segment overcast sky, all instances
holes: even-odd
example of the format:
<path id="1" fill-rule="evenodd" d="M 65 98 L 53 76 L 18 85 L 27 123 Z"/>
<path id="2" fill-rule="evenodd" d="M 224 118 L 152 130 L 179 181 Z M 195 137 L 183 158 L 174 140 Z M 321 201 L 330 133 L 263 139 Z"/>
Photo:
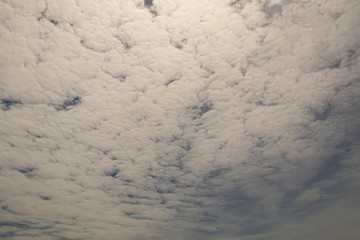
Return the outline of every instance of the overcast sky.
<path id="1" fill-rule="evenodd" d="M 357 240 L 360 233 L 360 2 L 355 0 L 62 0 L 0 0 L 0 239 L 89 240 L 291 240 Z"/>

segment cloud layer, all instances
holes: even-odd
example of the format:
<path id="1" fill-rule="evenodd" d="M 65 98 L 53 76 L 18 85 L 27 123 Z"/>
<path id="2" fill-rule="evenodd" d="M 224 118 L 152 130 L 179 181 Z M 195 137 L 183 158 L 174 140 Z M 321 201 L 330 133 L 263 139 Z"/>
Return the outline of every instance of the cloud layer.
<path id="1" fill-rule="evenodd" d="M 340 0 L 293 1 L 289 0 L 175 1 L 166 0 L 142 1 L 51 0 L 17 1 L 1 0 L 0 5 L 0 105 L 1 160 L 0 165 L 0 239 L 155 239 L 257 239 L 334 239 L 335 233 L 342 239 L 354 239 L 359 233 L 359 191 L 360 77 L 360 4 L 355 0 Z"/>

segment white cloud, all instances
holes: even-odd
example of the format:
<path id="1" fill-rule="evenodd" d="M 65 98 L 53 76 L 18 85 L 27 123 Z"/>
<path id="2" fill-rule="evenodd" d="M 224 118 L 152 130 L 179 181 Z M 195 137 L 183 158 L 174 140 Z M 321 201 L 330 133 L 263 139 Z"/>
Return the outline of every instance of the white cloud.
<path id="1" fill-rule="evenodd" d="M 326 206 L 340 206 L 350 213 L 358 205 L 344 206 L 358 186 L 359 102 L 359 6 L 355 0 L 299 2 L 293 1 L 211 1 L 204 2 L 155 0 L 146 4 L 142 1 L 68 1 L 0 1 L 0 36 L 0 105 L 1 160 L 0 165 L 0 227 L 4 237 L 48 239 L 160 239 L 177 234 L 179 239 L 244 239 L 281 238 L 296 239 L 295 235 L 307 227 L 306 220 L 323 229 L 305 232 L 307 238 L 314 239 L 330 228 L 353 235 L 357 226 L 334 225 L 324 216 L 339 214 L 348 222 L 358 217 L 355 213 L 347 218 Z M 286 221 L 294 221 L 298 225 L 279 227 Z"/>

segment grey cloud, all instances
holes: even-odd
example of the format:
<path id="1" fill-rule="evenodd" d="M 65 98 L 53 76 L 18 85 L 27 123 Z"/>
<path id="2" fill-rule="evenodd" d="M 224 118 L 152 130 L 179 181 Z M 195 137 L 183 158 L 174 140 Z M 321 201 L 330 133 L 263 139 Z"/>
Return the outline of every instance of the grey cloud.
<path id="1" fill-rule="evenodd" d="M 100 1 L 67 0 L 57 3 L 50 1 L 1 1 L 0 25 L 1 37 L 0 82 L 1 110 L 0 123 L 1 148 L 0 175 L 0 238 L 17 239 L 40 238 L 53 239 L 271 239 L 328 238 L 331 233 L 348 240 L 358 232 L 357 193 L 359 186 L 359 68 L 359 5 L 353 0 L 304 1 L 209 1 L 205 3 L 190 1 Z M 328 216 L 340 216 L 334 225 Z"/>

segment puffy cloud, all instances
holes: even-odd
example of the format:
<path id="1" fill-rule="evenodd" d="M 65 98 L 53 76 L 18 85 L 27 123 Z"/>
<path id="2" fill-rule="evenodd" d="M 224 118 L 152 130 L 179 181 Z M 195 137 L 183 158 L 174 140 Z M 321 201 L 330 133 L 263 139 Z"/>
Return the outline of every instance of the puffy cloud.
<path id="1" fill-rule="evenodd" d="M 359 186 L 359 69 L 359 5 L 355 0 L 281 1 L 159 1 L 60 1 L 24 1 L 0 1 L 0 46 L 2 57 L 0 61 L 1 147 L 0 178 L 0 226 L 3 238 L 71 239 L 163 239 L 176 235 L 180 239 L 297 239 L 298 235 L 315 240 L 330 228 L 337 229 L 345 236 L 354 236 L 357 225 L 345 226 L 347 222 L 358 219 L 356 202 L 350 200 Z M 346 221 L 335 226 L 330 223 L 329 214 L 340 214 Z M 350 212 L 348 217 L 330 209 L 333 205 Z M 309 229 L 307 221 L 323 230 Z"/>

